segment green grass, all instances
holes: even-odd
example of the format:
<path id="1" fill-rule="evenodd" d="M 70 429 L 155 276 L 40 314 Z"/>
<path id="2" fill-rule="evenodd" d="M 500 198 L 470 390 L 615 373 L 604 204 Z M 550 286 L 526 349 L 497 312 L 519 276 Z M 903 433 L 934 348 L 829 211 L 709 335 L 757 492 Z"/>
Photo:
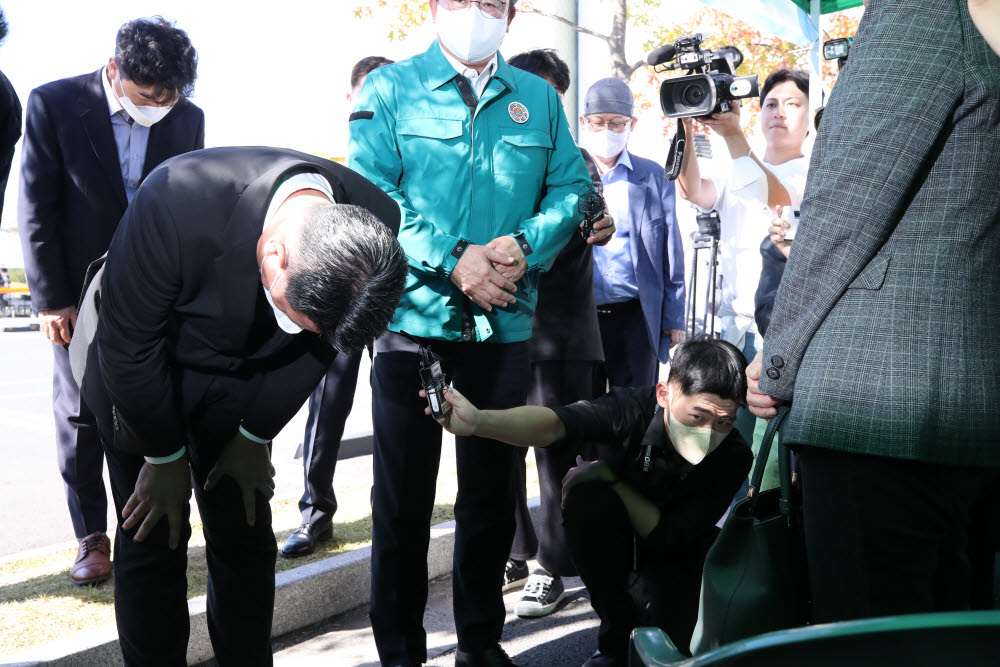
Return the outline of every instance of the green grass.
<path id="1" fill-rule="evenodd" d="M 76 586 L 67 575 L 75 556 L 74 549 L 47 554 L 42 557 L 0 565 L 0 656 L 32 646 L 63 638 L 80 631 L 114 623 L 113 586 L 111 581 L 95 586 Z M 338 509 L 334 526 L 334 539 L 321 544 L 311 556 L 289 560 L 278 557 L 275 570 L 280 572 L 370 545 L 371 537 L 371 517 L 369 503 L 370 481 L 365 479 L 354 485 L 337 487 Z M 207 582 L 205 543 L 201 523 L 192 523 L 192 534 L 188 547 L 188 598 L 205 595 Z M 432 524 L 442 523 L 454 519 L 453 507 L 457 486 L 455 471 L 442 469 L 439 473 Z M 272 500 L 272 523 L 279 548 L 301 521 L 296 498 Z M 533 457 L 528 456 L 528 497 L 538 495 L 538 489 Z"/>

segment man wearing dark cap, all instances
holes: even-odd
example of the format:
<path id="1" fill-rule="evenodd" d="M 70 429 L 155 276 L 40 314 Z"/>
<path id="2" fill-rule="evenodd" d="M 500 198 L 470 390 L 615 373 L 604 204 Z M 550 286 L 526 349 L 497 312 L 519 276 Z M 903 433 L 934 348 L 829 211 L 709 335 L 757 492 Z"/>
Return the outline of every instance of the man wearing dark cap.
<path id="1" fill-rule="evenodd" d="M 604 371 L 595 378 L 598 394 L 603 393 L 607 385 L 632 387 L 656 384 L 659 362 L 667 362 L 670 347 L 683 339 L 685 294 L 683 245 L 676 218 L 674 186 L 663 178 L 663 168 L 653 161 L 635 156 L 625 148 L 637 121 L 633 116 L 633 95 L 627 84 L 616 78 L 604 78 L 592 85 L 586 95 L 581 123 L 580 143 L 594 157 L 600 171 L 609 212 L 616 220 L 617 232 L 607 246 L 594 248 L 594 288 L 605 359 Z"/>

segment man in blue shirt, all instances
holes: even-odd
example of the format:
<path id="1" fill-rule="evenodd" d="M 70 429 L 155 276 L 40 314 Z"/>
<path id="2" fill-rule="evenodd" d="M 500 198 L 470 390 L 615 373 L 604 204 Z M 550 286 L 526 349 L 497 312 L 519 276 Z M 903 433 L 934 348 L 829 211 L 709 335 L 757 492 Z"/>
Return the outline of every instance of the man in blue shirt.
<path id="1" fill-rule="evenodd" d="M 605 359 L 604 372 L 595 380 L 599 396 L 607 386 L 648 386 L 656 383 L 659 362 L 667 362 L 670 347 L 683 340 L 685 287 L 683 247 L 675 213 L 674 186 L 663 179 L 663 168 L 652 161 L 634 155 L 625 148 L 637 121 L 633 116 L 633 95 L 627 84 L 615 78 L 605 78 L 592 85 L 586 95 L 581 123 L 581 145 L 593 155 L 600 171 L 609 212 L 615 218 L 617 229 L 614 238 L 604 247 L 594 248 L 594 287 Z"/>
<path id="2" fill-rule="evenodd" d="M 102 476 L 104 458 L 93 414 L 81 400 L 64 345 L 70 344 L 77 315 L 76 308 L 88 265 L 106 252 L 121 218 L 142 181 L 160 163 L 176 155 L 204 147 L 204 113 L 187 100 L 196 79 L 197 55 L 186 33 L 166 21 L 138 19 L 123 25 L 117 34 L 115 56 L 95 72 L 47 83 L 33 90 L 28 99 L 22 153 L 18 221 L 33 309 L 38 312 L 43 335 L 54 344 L 53 397 L 58 457 L 75 534 L 81 545 L 70 573 L 75 584 L 97 583 L 111 576 L 110 543 L 106 533 L 108 504 Z"/>
<path id="3" fill-rule="evenodd" d="M 421 623 L 427 595 L 427 550 L 441 442 L 441 426 L 422 415 L 426 402 L 418 396 L 421 345 L 441 358 L 443 371 L 463 393 L 496 409 L 524 405 L 529 377 L 528 349 L 540 270 L 547 268 L 578 227 L 578 193 L 592 187 L 555 90 L 540 78 L 508 66 L 497 50 L 515 14 L 514 1 L 430 0 L 438 38 L 422 55 L 372 71 L 363 87 L 351 121 L 350 165 L 397 200 L 403 214 L 398 237 L 411 267 L 403 296 L 387 334 L 376 341 L 372 378 L 374 439 L 373 539 L 371 621 L 382 664 L 416 665 L 426 661 L 426 636 Z M 513 448 L 482 437 L 456 438 L 458 485 L 454 574 L 454 600 L 458 647 L 456 665 L 511 665 L 498 643 L 505 615 L 501 587 L 514 530 Z"/>

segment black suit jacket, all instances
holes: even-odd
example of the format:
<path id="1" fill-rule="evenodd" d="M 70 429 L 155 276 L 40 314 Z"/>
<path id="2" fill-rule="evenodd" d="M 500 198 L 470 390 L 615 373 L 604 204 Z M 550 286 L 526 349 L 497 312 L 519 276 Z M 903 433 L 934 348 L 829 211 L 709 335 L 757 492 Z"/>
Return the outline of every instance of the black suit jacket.
<path id="1" fill-rule="evenodd" d="M 51 310 L 77 304 L 87 266 L 104 253 L 128 204 L 102 79 L 102 69 L 92 73 L 50 82 L 33 90 L 28 99 L 22 150 L 18 220 L 27 277 L 35 311 Z M 165 118 L 150 128 L 143 177 L 165 160 L 179 154 L 204 147 L 204 115 L 201 109 L 182 98 Z"/>
<path id="2" fill-rule="evenodd" d="M 604 357 L 594 300 L 592 248 L 578 232 L 574 232 L 549 269 L 540 276 L 531 343 L 531 361 L 603 361 Z M 581 154 L 588 168 L 595 190 L 602 192 L 603 186 L 598 169 L 589 153 L 581 148 Z"/>
<path id="3" fill-rule="evenodd" d="M 761 337 L 765 336 L 770 323 L 775 298 L 785 269 L 786 259 L 779 249 L 771 242 L 769 236 L 763 239 L 760 246 L 760 252 L 762 256 L 762 270 L 755 297 L 755 322 Z"/>
<path id="4" fill-rule="evenodd" d="M 7 185 L 9 173 L 13 158 L 15 144 L 21 136 L 22 110 L 20 102 L 12 85 L 5 75 L 0 71 L 0 213 L 2 213 L 5 193 Z"/>
<path id="5" fill-rule="evenodd" d="M 172 158 L 153 172 L 139 188 L 110 245 L 104 270 L 96 342 L 91 347 L 81 393 L 102 424 L 102 435 L 121 449 L 148 456 L 166 456 L 184 444 L 218 446 L 232 437 L 241 422 L 250 433 L 271 440 L 304 402 L 332 361 L 334 352 L 320 337 L 307 331 L 293 336 L 281 331 L 264 296 L 256 254 L 267 206 L 281 179 L 297 171 L 317 171 L 330 182 L 336 202 L 364 206 L 396 233 L 400 216 L 397 204 L 374 185 L 343 166 L 315 157 L 282 148 L 212 148 Z M 89 344 L 78 330 L 72 346 Z M 85 299 L 80 316 L 85 320 L 92 305 Z"/>

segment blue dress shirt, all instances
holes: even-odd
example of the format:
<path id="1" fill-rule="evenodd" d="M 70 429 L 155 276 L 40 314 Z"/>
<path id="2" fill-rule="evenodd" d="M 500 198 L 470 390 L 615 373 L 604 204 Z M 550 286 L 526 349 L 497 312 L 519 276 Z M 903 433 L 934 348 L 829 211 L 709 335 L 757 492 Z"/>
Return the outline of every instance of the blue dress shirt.
<path id="1" fill-rule="evenodd" d="M 148 143 L 150 128 L 134 122 L 122 106 L 107 77 L 107 68 L 102 73 L 102 81 L 107 99 L 113 132 L 118 154 L 120 168 L 125 188 L 127 200 L 130 204 L 141 181 Z"/>
<path id="2" fill-rule="evenodd" d="M 627 150 L 623 150 L 616 165 L 601 176 L 608 210 L 615 220 L 615 234 L 605 247 L 593 247 L 594 267 L 593 277 L 594 281 L 595 304 L 602 305 L 624 302 L 639 298 L 638 284 L 631 259 L 630 248 L 635 231 L 629 205 L 629 189 L 628 176 L 633 167 Z"/>

